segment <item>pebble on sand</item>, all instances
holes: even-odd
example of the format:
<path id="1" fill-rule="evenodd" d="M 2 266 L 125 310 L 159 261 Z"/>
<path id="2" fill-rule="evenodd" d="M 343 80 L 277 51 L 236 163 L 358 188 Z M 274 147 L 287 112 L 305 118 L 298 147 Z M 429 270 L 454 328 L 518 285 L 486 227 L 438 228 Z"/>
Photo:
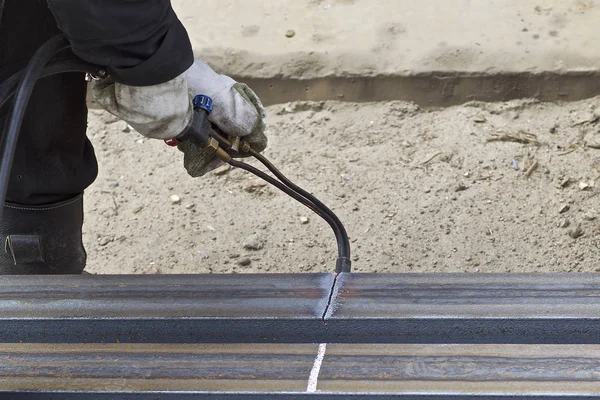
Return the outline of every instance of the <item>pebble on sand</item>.
<path id="1" fill-rule="evenodd" d="M 236 263 L 240 266 L 249 266 L 251 263 L 252 262 L 250 258 L 242 258 Z"/>
<path id="2" fill-rule="evenodd" d="M 244 245 L 245 250 L 246 249 L 255 251 L 260 250 L 264 247 L 264 241 L 259 235 L 255 234 L 253 234 L 246 238 Z"/>

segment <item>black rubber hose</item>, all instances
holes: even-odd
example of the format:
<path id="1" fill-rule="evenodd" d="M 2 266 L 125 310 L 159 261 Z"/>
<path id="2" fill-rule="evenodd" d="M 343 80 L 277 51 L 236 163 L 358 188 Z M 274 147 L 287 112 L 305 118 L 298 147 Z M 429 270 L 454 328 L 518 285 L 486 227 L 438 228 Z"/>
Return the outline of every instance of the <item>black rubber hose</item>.
<path id="1" fill-rule="evenodd" d="M 298 198 L 291 195 L 293 193 L 308 201 L 313 205 L 311 209 L 329 223 L 333 230 L 338 244 L 338 259 L 336 263 L 336 272 L 351 272 L 351 249 L 348 236 L 344 226 L 335 213 L 313 195 L 293 183 L 266 158 L 261 154 L 250 148 L 245 154 L 249 154 L 255 158 L 271 171 L 279 181 L 273 179 L 259 170 L 246 164 L 245 165 L 252 168 L 251 172 L 266 180 L 263 176 L 267 176 L 270 180 L 268 182 L 275 185 L 272 181 L 284 184 L 289 190 L 283 190 L 289 195 L 301 202 Z M 218 127 L 214 126 L 212 136 L 216 138 L 219 143 L 223 148 L 228 149 L 231 147 L 231 142 L 224 136 L 226 136 Z M 280 186 L 277 186 L 282 190 Z"/>
<path id="2" fill-rule="evenodd" d="M 80 72 L 89 73 L 101 77 L 105 76 L 106 72 L 103 68 L 93 64 L 88 63 L 80 59 L 74 57 L 72 58 L 68 58 L 52 60 L 45 66 L 39 78 L 42 78 L 62 73 L 75 72 Z M 24 70 L 20 70 L 3 82 L 0 86 L 0 108 L 13 96 L 20 78 Z"/>
<path id="3" fill-rule="evenodd" d="M 321 217 L 324 215 L 315 207 L 313 203 L 303 197 L 292 190 L 286 186 L 281 182 L 252 166 L 243 162 L 233 159 L 228 162 L 231 166 L 242 169 L 255 175 L 276 187 L 291 197 L 295 199 L 304 205 L 316 214 Z"/>
<path id="4" fill-rule="evenodd" d="M 341 241 L 341 250 L 339 256 L 349 269 L 351 265 L 351 255 L 350 244 L 348 236 L 344 226 L 335 213 L 332 211 L 323 203 L 310 193 L 296 185 L 291 181 L 269 161 L 266 157 L 252 149 L 249 150 L 250 154 L 258 160 L 281 181 L 288 187 L 297 193 L 308 199 L 320 210 L 331 218 L 335 225 L 332 227 L 336 233 L 336 237 L 338 237 L 338 230 Z M 339 271 L 337 272 L 350 272 L 348 271 Z"/>
<path id="5" fill-rule="evenodd" d="M 308 199 L 299 194 L 287 186 L 283 183 L 252 166 L 243 162 L 232 159 L 228 162 L 231 166 L 245 170 L 255 175 L 276 187 L 308 208 L 320 217 L 324 219 L 331 227 L 333 229 L 338 247 L 338 251 L 339 257 L 343 257 L 345 253 L 344 244 L 344 239 L 341 231 L 337 227 L 335 221 L 330 216 L 323 212 Z M 337 271 L 340 272 L 350 272 L 349 270 L 347 271 Z"/>
<path id="6" fill-rule="evenodd" d="M 69 46 L 67 39 L 62 35 L 57 35 L 42 45 L 35 53 L 23 71 L 18 84 L 12 108 L 5 125 L 0 156 L 0 219 L 1 219 L 4 208 L 12 164 L 21 126 L 30 97 L 37 80 L 43 72 L 44 67 L 55 54 Z"/>
<path id="7" fill-rule="evenodd" d="M 13 95 L 15 91 L 20 78 L 22 75 L 22 71 L 18 71 L 18 72 L 14 74 L 6 80 L 0 85 L 0 107 L 2 107 Z"/>

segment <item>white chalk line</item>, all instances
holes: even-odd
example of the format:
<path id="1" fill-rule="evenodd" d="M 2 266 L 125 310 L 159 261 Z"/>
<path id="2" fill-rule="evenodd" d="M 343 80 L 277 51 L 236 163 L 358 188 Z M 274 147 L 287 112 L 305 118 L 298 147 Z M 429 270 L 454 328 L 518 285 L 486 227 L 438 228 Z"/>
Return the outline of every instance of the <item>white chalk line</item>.
<path id="1" fill-rule="evenodd" d="M 327 343 L 321 343 L 318 347 L 318 352 L 309 376 L 307 388 L 307 393 L 313 393 L 317 391 L 318 380 L 321 369 L 322 362 L 325 356 Z"/>

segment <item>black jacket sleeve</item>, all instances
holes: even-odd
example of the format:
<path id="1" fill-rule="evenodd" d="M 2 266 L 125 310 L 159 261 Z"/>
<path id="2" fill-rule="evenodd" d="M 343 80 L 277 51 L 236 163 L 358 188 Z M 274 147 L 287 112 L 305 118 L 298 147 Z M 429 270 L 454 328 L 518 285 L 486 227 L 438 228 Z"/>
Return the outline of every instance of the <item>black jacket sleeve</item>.
<path id="1" fill-rule="evenodd" d="M 115 81 L 132 86 L 147 86 L 162 83 L 174 78 L 189 68 L 193 62 L 193 54 L 188 34 L 173 10 L 169 0 L 46 0 L 60 28 L 70 41 L 74 53 L 81 58 L 92 63 L 106 66 Z"/>

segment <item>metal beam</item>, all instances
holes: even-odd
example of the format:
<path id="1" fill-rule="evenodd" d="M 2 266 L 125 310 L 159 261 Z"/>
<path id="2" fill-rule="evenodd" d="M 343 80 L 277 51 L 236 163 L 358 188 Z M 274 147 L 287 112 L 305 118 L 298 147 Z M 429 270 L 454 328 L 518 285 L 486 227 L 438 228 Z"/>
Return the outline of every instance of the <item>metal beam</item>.
<path id="1" fill-rule="evenodd" d="M 331 343 L 430 343 L 600 344 L 600 274 L 347 274 L 340 274 L 327 315 L 326 336 Z"/>
<path id="2" fill-rule="evenodd" d="M 327 347 L 319 378 L 319 389 L 328 392 L 364 393 L 425 395 L 434 393 L 458 396 L 491 396 L 498 394 L 505 396 L 541 396 L 549 394 L 556 396 L 591 396 L 600 397 L 600 345 L 398 345 L 358 344 L 354 345 L 332 344 Z"/>
<path id="3" fill-rule="evenodd" d="M 483 274 L 341 274 L 334 283 L 334 274 L 276 275 L 41 276 L 23 277 L 0 277 L 0 343 L 32 342 L 75 343 L 269 343 L 483 343 L 600 344 L 600 274 L 487 275 Z"/>
<path id="4" fill-rule="evenodd" d="M 158 399 L 258 399 L 263 398 L 302 399 L 454 399 L 558 399 L 600 399 L 600 345 L 377 345 L 329 344 L 322 353 L 321 366 L 314 370 L 319 346 L 307 344 L 236 344 L 218 345 L 196 344 L 0 344 L 0 398 L 21 399 L 120 399 L 151 400 Z"/>
<path id="5" fill-rule="evenodd" d="M 393 399 L 496 400 L 523 397 L 548 400 L 563 397 L 573 400 L 600 399 L 600 274 L 487 275 L 453 274 L 443 275 L 307 274 L 303 275 L 63 276 L 0 277 L 0 399 L 138 399 L 259 399 L 264 397 L 289 399 Z"/>
<path id="6" fill-rule="evenodd" d="M 212 343 L 319 342 L 321 333 L 322 316 L 327 306 L 334 279 L 334 274 L 313 274 L 273 275 L 160 275 L 8 276 L 0 277 L 0 343 L 22 342 L 39 343 L 49 342 L 56 343 Z"/>
<path id="7" fill-rule="evenodd" d="M 0 344 L 0 387 L 5 391 L 59 391 L 74 392 L 81 390 L 91 393 L 107 390 L 116 393 L 138 392 L 143 393 L 162 391 L 172 393 L 192 391 L 199 392 L 265 392 L 280 393 L 306 391 L 308 377 L 312 367 L 318 346 L 309 344 L 268 345 L 262 344 L 174 344 Z"/>

